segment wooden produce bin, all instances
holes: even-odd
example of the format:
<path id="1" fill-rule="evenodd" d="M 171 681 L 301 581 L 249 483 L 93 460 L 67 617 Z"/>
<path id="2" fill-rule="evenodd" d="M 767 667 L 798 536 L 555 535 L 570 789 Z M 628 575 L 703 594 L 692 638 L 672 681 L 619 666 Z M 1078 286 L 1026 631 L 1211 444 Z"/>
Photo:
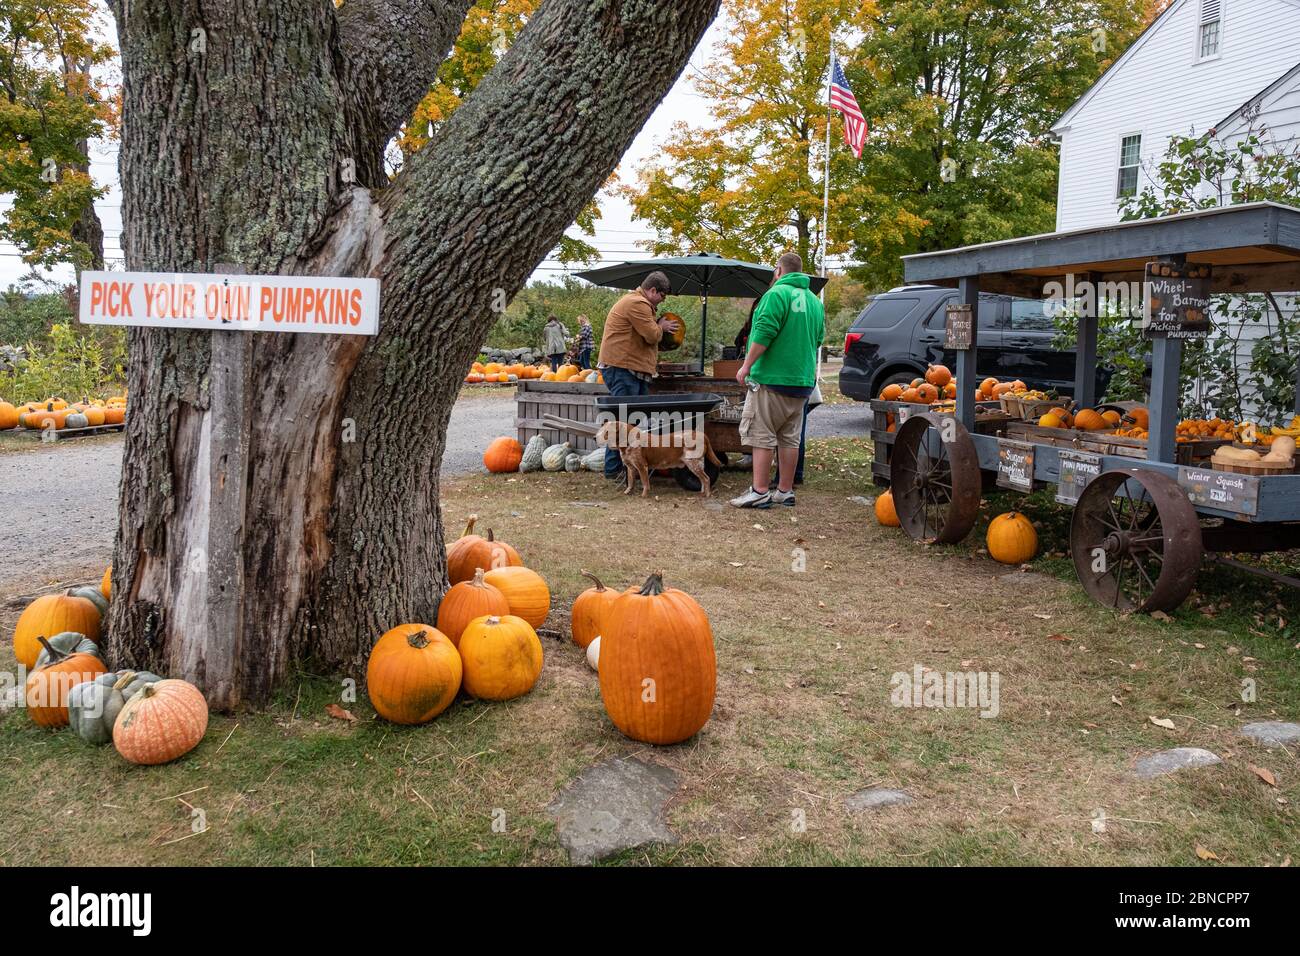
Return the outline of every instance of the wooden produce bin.
<path id="1" fill-rule="evenodd" d="M 529 440 L 536 435 L 543 435 L 549 443 L 570 442 L 575 451 L 582 452 L 594 450 L 597 446 L 594 436 L 565 431 L 546 424 L 543 420 L 543 415 L 550 414 L 580 422 L 596 422 L 595 397 L 608 394 L 606 385 L 599 383 L 544 382 L 537 379 L 517 382 L 515 424 L 519 442 L 526 446 Z"/>
<path id="2" fill-rule="evenodd" d="M 889 484 L 891 471 L 890 457 L 900 416 L 905 420 L 912 415 L 928 413 L 932 410 L 929 405 L 876 399 L 870 401 L 869 406 L 873 413 L 873 423 L 870 433 L 873 443 L 872 477 L 875 485 L 882 486 Z M 976 409 L 975 428 L 977 434 L 995 434 L 1012 422 L 1010 416 L 1001 410 L 999 401 L 978 402 Z M 888 417 L 891 413 L 895 418 L 895 432 L 888 431 Z M 939 413 L 952 415 L 951 411 Z"/>
<path id="3" fill-rule="evenodd" d="M 749 447 L 741 444 L 739 433 L 739 423 L 748 388 L 731 378 L 696 375 L 675 375 L 656 377 L 650 388 L 650 394 L 713 393 L 723 396 L 723 404 L 709 414 L 705 424 L 705 431 L 712 449 L 717 453 L 746 454 L 750 452 Z"/>
<path id="4" fill-rule="evenodd" d="M 1146 460 L 1148 456 L 1148 440 L 1120 435 L 1107 431 L 1086 431 L 1078 429 L 1063 429 L 1045 428 L 1026 422 L 1010 422 L 1006 429 L 1005 437 L 1014 440 L 1100 453 L 1105 455 Z M 1175 460 L 1178 465 L 1189 465 L 1209 460 L 1216 449 L 1232 441 L 1225 439 L 1199 439 L 1188 442 L 1176 442 Z"/>

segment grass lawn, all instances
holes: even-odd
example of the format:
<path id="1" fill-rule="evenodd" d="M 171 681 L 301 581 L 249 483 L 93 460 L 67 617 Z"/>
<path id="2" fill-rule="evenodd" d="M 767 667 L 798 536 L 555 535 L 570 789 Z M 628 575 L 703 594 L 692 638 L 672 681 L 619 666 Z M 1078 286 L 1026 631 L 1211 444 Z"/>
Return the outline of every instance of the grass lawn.
<path id="1" fill-rule="evenodd" d="M 657 569 L 703 604 L 713 623 L 719 663 L 718 704 L 699 736 L 673 748 L 649 748 L 623 738 L 604 716 L 596 677 L 568 638 L 543 638 L 546 660 L 540 683 L 529 696 L 503 705 L 461 700 L 430 725 L 404 729 L 377 720 L 365 699 L 340 701 L 340 679 L 303 673 L 269 712 L 215 718 L 201 747 L 174 765 L 139 769 L 64 732 L 41 731 L 20 710 L 0 717 L 0 864 L 434 864 L 566 862 L 545 806 L 582 769 L 612 756 L 636 754 L 678 770 L 682 784 L 666 815 L 681 844 L 625 854 L 618 863 L 1278 865 L 1300 853 L 1300 779 L 1294 754 L 1261 749 L 1235 732 L 1248 720 L 1300 719 L 1299 603 L 1292 593 L 1224 568 L 1202 572 L 1201 590 L 1168 621 L 1119 616 L 1086 601 L 1062 552 L 1066 516 L 1047 499 L 990 498 L 983 520 L 1018 503 L 1039 523 L 1043 554 L 1024 575 L 982 555 L 983 525 L 961 546 L 925 549 L 876 521 L 852 496 L 869 494 L 866 441 L 812 441 L 809 476 L 795 512 L 710 511 L 668 481 L 655 499 L 623 498 L 597 475 L 474 476 L 447 482 L 442 504 L 449 529 L 475 511 L 550 581 L 555 605 L 547 627 L 567 635 L 568 605 L 584 586 L 583 567 L 622 587 Z M 891 675 L 920 666 L 946 671 L 991 671 L 1000 675 L 999 714 L 890 706 Z M 1207 747 L 1224 763 L 1149 781 L 1131 776 L 1133 758 L 1175 746 Z M 904 788 L 918 798 L 913 805 L 854 815 L 840 801 L 869 785 Z M 353 724 L 325 715 L 330 703 L 342 703 L 359 719 Z M 0 614 L 8 634 L 20 609 L 11 593 Z M 737 494 L 748 480 L 729 472 L 721 493 Z M 1256 681 L 1257 702 L 1241 702 L 1242 680 Z M 65 576 L 97 580 L 103 569 L 85 567 Z M 1271 770 L 1278 786 L 1268 786 L 1252 768 Z M 805 571 L 791 570 L 797 548 L 805 557 Z M 0 670 L 15 666 L 6 642 Z M 1098 810 L 1108 818 L 1102 833 L 1092 825 Z M 1198 845 L 1220 860 L 1199 860 Z M 193 833 L 198 812 L 208 829 Z"/>

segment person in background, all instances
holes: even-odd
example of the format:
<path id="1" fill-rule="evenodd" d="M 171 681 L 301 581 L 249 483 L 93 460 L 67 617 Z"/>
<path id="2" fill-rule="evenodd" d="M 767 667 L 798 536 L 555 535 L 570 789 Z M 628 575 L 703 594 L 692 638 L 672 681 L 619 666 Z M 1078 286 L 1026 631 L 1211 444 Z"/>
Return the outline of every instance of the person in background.
<path id="1" fill-rule="evenodd" d="M 825 333 L 823 305 L 810 290 L 810 277 L 802 273 L 802 258 L 796 253 L 784 253 L 777 262 L 773 284 L 754 310 L 747 355 L 737 374 L 737 381 L 750 387 L 740 421 L 740 441 L 753 449 L 753 483 L 746 493 L 730 502 L 734 507 L 767 509 L 775 504 L 791 507 L 795 504 L 793 484 L 807 402 L 817 382 L 817 356 Z M 770 489 L 772 458 L 778 461 L 778 488 Z"/>
<path id="2" fill-rule="evenodd" d="M 657 318 L 657 310 L 672 289 L 665 273 L 656 270 L 645 277 L 638 288 L 626 294 L 610 309 L 605 324 L 599 352 L 600 358 L 598 367 L 611 396 L 637 396 L 647 394 L 657 368 L 659 342 L 665 333 L 671 334 L 677 330 L 677 321 Z M 611 447 L 606 450 L 605 477 L 614 480 L 626 480 L 619 451 Z"/>
<path id="3" fill-rule="evenodd" d="M 566 351 L 567 331 L 556 315 L 551 314 L 543 329 L 543 350 L 550 362 L 552 372 L 557 370 L 563 359 Z"/>
<path id="4" fill-rule="evenodd" d="M 579 315 L 577 319 L 578 325 L 578 337 L 576 345 L 577 353 L 577 363 L 582 370 L 591 368 L 591 361 L 594 344 L 594 336 L 590 321 L 586 315 Z"/>

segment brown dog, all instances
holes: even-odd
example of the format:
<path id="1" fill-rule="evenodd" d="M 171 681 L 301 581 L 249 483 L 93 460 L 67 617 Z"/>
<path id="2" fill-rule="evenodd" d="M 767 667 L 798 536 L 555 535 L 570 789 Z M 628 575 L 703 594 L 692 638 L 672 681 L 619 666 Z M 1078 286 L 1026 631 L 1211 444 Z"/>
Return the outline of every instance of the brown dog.
<path id="1" fill-rule="evenodd" d="M 652 435 L 624 421 L 610 420 L 602 424 L 596 436 L 598 444 L 618 449 L 627 473 L 627 486 L 623 494 L 630 494 L 634 488 L 636 477 L 640 477 L 643 497 L 648 496 L 648 482 L 650 469 L 685 467 L 700 480 L 702 499 L 711 497 L 711 484 L 703 463 L 706 457 L 713 465 L 721 467 L 721 463 L 712 450 L 704 431 L 688 429 L 662 436 Z"/>

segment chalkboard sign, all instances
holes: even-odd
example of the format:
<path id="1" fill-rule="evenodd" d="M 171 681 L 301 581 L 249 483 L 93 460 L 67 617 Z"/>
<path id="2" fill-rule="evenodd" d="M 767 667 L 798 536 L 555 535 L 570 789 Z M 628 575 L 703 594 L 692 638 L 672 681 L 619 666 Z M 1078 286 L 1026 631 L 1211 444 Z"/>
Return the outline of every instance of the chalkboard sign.
<path id="1" fill-rule="evenodd" d="M 1144 339 L 1204 337 L 1210 331 L 1209 307 L 1210 267 L 1206 265 L 1157 261 L 1147 263 L 1144 287 L 1144 310 L 1142 328 Z"/>
<path id="2" fill-rule="evenodd" d="M 998 486 L 1028 492 L 1033 491 L 1034 451 L 1034 444 L 1003 439 L 998 439 L 998 473 L 996 482 Z"/>
<path id="3" fill-rule="evenodd" d="M 1102 468 L 1102 456 L 1083 452 L 1068 451 L 1063 449 L 1059 453 L 1059 472 L 1056 501 L 1065 504 L 1076 504 L 1080 496 L 1089 483 L 1100 475 Z"/>
<path id="4" fill-rule="evenodd" d="M 1181 465 L 1178 475 L 1178 483 L 1186 492 L 1193 504 L 1233 513 L 1252 516 L 1258 513 L 1259 478 L 1255 476 L 1224 472 Z"/>
<path id="5" fill-rule="evenodd" d="M 973 325 L 972 306 L 968 304 L 955 304 L 946 306 L 946 328 L 945 349 L 952 350 L 967 350 L 971 347 Z"/>

